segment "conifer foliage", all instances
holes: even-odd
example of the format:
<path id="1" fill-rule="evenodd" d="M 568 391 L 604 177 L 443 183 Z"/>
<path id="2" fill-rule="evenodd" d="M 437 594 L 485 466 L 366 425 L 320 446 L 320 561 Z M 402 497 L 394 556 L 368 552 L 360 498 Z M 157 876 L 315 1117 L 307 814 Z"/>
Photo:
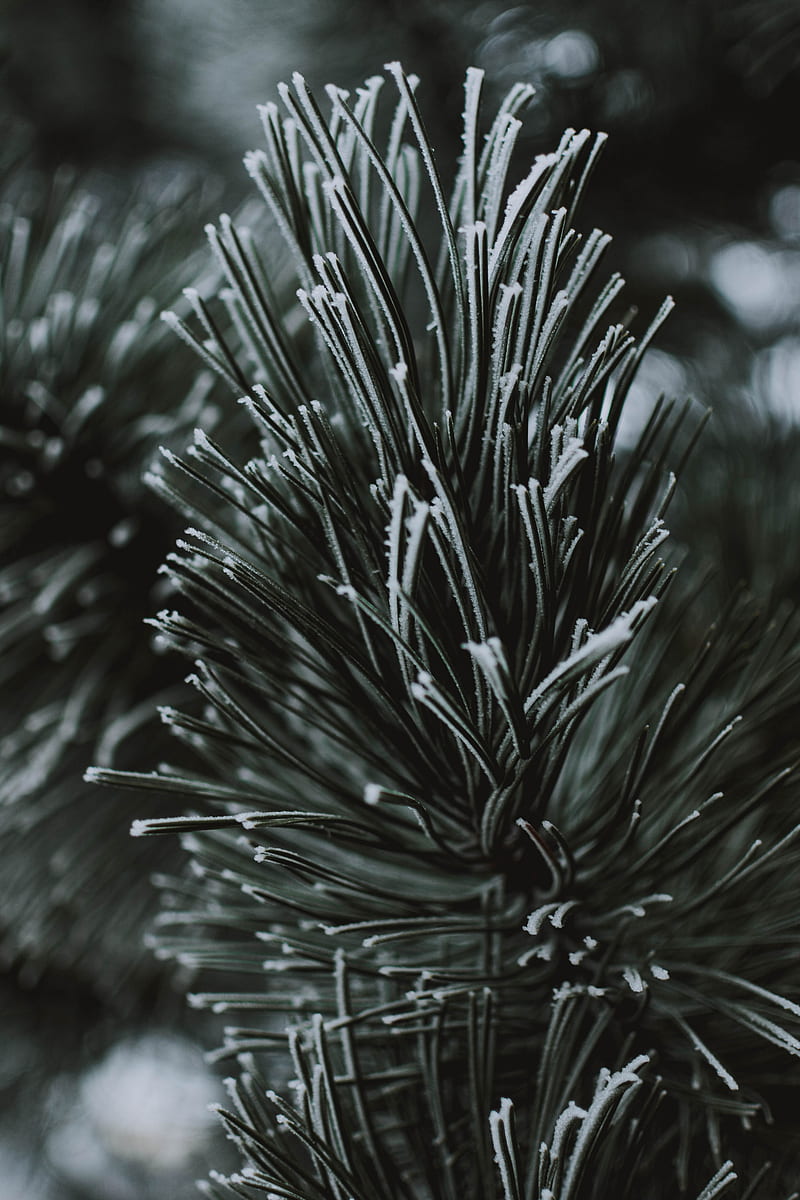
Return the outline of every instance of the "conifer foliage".
<path id="1" fill-rule="evenodd" d="M 81 779 L 91 761 L 121 764 L 136 762 L 131 746 L 151 719 L 155 696 L 176 677 L 150 659 L 142 621 L 156 603 L 152 589 L 157 568 L 176 532 L 142 484 L 142 471 L 161 441 L 175 437 L 180 445 L 206 411 L 212 377 L 198 374 L 193 357 L 180 352 L 158 318 L 160 306 L 180 295 L 180 286 L 202 269 L 180 236 L 188 214 L 198 220 L 204 195 L 187 176 L 141 180 L 121 202 L 109 178 L 79 178 L 65 168 L 48 184 L 21 156 L 0 193 L 0 684 L 3 694 L 0 709 L 0 946 L 4 957 L 41 965 L 80 966 L 105 991 L 119 989 L 120 975 L 151 917 L 152 899 L 144 878 L 157 861 L 170 861 L 175 853 L 132 854 L 119 817 L 126 798 L 100 804 Z"/>
<path id="2" fill-rule="evenodd" d="M 276 264 L 258 239 L 225 217 L 208 234 L 226 280 L 219 303 L 192 296 L 196 320 L 173 325 L 243 398 L 263 442 L 247 463 L 200 432 L 185 458 L 167 452 L 152 482 L 193 521 L 165 568 L 187 606 L 158 614 L 159 633 L 196 665 L 190 681 L 205 707 L 165 708 L 162 717 L 191 751 L 195 768 L 126 775 L 98 767 L 90 778 L 172 796 L 188 815 L 137 821 L 135 834 L 181 833 L 194 870 L 170 884 L 156 939 L 159 952 L 198 969 L 203 983 L 191 1003 L 235 1015 L 222 1052 L 240 1063 L 223 1118 L 245 1161 L 240 1173 L 205 1184 L 208 1195 L 315 1200 L 598 1199 L 602 1197 L 744 1196 L 774 1185 L 788 1145 L 786 1097 L 800 1051 L 794 908 L 789 877 L 797 856 L 791 773 L 797 740 L 765 759 L 761 749 L 773 716 L 797 701 L 793 629 L 762 630 L 734 611 L 685 661 L 674 661 L 687 602 L 672 597 L 664 520 L 681 455 L 692 436 L 687 407 L 658 401 L 631 453 L 615 449 L 619 418 L 639 362 L 669 305 L 638 338 L 617 314 L 622 280 L 599 273 L 607 237 L 574 232 L 576 210 L 603 139 L 569 130 L 556 150 L 522 166 L 516 148 L 529 89 L 514 87 L 485 131 L 479 71 L 467 73 L 461 166 L 448 199 L 423 125 L 413 80 L 394 63 L 351 98 L 330 86 L 326 117 L 298 75 L 262 113 L 267 149 L 248 155 L 247 167 L 290 253 L 298 303 L 275 299 Z"/>

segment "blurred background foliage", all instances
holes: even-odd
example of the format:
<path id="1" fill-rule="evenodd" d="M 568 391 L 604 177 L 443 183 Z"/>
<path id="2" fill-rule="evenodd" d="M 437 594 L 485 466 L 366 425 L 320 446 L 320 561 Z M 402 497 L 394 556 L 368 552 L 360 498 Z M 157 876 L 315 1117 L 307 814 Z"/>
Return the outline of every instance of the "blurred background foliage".
<path id="1" fill-rule="evenodd" d="M 240 157 L 261 140 L 256 107 L 293 68 L 317 87 L 331 80 L 351 88 L 396 57 L 422 78 L 421 98 L 445 170 L 456 162 L 464 69 L 470 63 L 486 69 L 491 99 L 518 79 L 535 83 L 538 95 L 526 120 L 526 154 L 548 149 L 566 125 L 606 130 L 611 138 L 594 178 L 586 210 L 592 221 L 613 235 L 612 264 L 628 278 L 628 298 L 649 315 L 668 291 L 678 307 L 645 360 L 636 389 L 643 412 L 660 392 L 691 398 L 715 414 L 684 477 L 671 522 L 686 557 L 710 575 L 706 602 L 711 613 L 742 583 L 770 613 L 800 599 L 800 265 L 800 9 L 795 0 L 549 0 L 511 5 L 487 0 L 226 0 L 6 0 L 0 7 L 0 159 L 5 207 L 26 193 L 43 206 L 68 163 L 86 195 L 95 197 L 107 232 L 129 221 L 130 196 L 155 178 L 197 193 L 179 214 L 180 236 L 159 239 L 159 274 L 170 287 L 153 285 L 153 262 L 126 274 L 124 302 L 100 339 L 134 317 L 144 292 L 170 305 L 202 240 L 202 222 L 250 194 Z M 183 1032 L 179 991 L 152 971 L 121 971 L 118 964 L 140 960 L 134 922 L 110 927 L 99 965 L 83 952 L 63 954 L 63 927 L 47 916 L 41 942 L 22 953 L 5 925 L 6 967 L 0 982 L 0 1018 L 9 1048 L 0 1073 L 0 1199 L 119 1198 L 191 1194 L 193 1173 L 204 1173 L 212 1125 L 175 1129 L 166 1115 L 181 1108 L 202 1112 L 218 1085 Z M 143 353 L 125 377 L 125 421 L 185 411 L 195 367 L 149 330 L 150 311 L 141 316 Z M 121 641 L 132 662 L 147 650 L 140 617 L 155 598 L 136 590 L 115 602 Z M 149 506 L 135 481 L 146 464 L 145 438 L 131 435 L 124 504 Z M 15 846 L 44 892 L 53 866 L 38 842 Z M 71 803 L 79 803 L 80 774 L 94 755 L 73 748 L 64 764 Z M 130 691 L 138 703 L 164 686 L 133 671 Z M 95 345 L 97 363 L 82 367 L 82 388 L 102 384 L 103 353 Z M 20 693 L 5 688 L 2 727 L 19 720 Z M 133 1115 L 150 1111 L 150 1123 L 139 1129 Z M 42 702 L 26 695 L 30 713 Z M 94 792 L 88 803 L 110 805 Z"/>

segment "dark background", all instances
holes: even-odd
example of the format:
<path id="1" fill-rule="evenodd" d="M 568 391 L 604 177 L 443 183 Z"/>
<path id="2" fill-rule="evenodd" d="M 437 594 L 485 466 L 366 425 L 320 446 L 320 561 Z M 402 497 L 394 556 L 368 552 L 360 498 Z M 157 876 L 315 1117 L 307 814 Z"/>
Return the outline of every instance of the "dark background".
<path id="1" fill-rule="evenodd" d="M 549 149 L 567 124 L 605 130 L 611 137 L 584 207 L 584 218 L 615 236 L 610 260 L 629 280 L 628 297 L 647 317 L 669 291 L 678 307 L 645 360 L 631 403 L 631 431 L 641 406 L 662 391 L 714 407 L 714 418 L 693 460 L 673 514 L 674 531 L 689 558 L 712 569 L 712 592 L 724 599 L 741 580 L 769 606 L 800 600 L 797 536 L 800 532 L 800 137 L 800 6 L 793 0 L 547 0 L 534 4 L 375 0 L 225 0 L 5 0 L 0 6 L 0 112 L 6 182 L 21 171 L 46 182 L 63 163 L 74 164 L 111 203 L 148 173 L 190 171 L 198 181 L 216 178 L 220 206 L 234 207 L 250 193 L 240 157 L 261 139 L 255 105 L 272 97 L 277 82 L 297 67 L 317 87 L 331 80 L 351 88 L 396 57 L 423 79 L 419 94 L 446 174 L 457 156 L 463 70 L 471 64 L 486 68 L 490 99 L 518 79 L 535 82 L 539 93 L 527 119 L 527 151 Z M 120 984 L 48 959 L 46 947 L 33 971 L 19 954 L 10 954 L 0 985 L 0 1017 L 7 1032 L 0 1072 L 0 1200 L 107 1199 L 193 1194 L 190 1181 L 220 1156 L 201 1114 L 218 1089 L 196 1046 L 214 1039 L 184 1014 L 178 988 L 164 988 L 149 975 Z M 169 1123 L 176 1111 L 200 1112 L 200 1124 L 183 1129 Z M 195 244 L 201 246 L 203 214 L 198 211 Z"/>

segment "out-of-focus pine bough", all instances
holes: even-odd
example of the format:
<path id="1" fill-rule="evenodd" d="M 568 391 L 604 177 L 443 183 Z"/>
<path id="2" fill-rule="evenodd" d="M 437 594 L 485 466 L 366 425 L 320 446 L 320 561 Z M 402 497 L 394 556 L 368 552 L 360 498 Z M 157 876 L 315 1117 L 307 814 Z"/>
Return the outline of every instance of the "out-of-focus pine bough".
<path id="1" fill-rule="evenodd" d="M 82 775 L 90 762 L 134 764 L 157 696 L 176 674 L 149 655 L 142 620 L 157 602 L 151 581 L 176 531 L 142 483 L 142 474 L 160 440 L 187 437 L 199 420 L 207 421 L 211 376 L 197 374 L 196 362 L 176 345 L 159 319 L 159 307 L 180 295 L 180 286 L 202 269 L 197 255 L 186 255 L 186 218 L 199 219 L 215 188 L 199 189 L 188 173 L 146 177 L 123 200 L 119 183 L 98 176 L 81 182 L 66 168 L 48 185 L 22 155 L 9 171 L 0 202 L 0 602 L 0 806 L 0 922 L 3 956 L 34 972 L 49 964 L 88 972 L 103 993 L 123 991 L 123 979 L 147 960 L 135 950 L 150 919 L 152 900 L 146 876 L 157 863 L 175 863 L 175 853 L 131 854 L 124 833 L 126 797 L 100 798 L 83 784 Z"/>
<path id="2" fill-rule="evenodd" d="M 416 81 L 394 64 L 350 99 L 331 86 L 326 119 L 298 75 L 262 113 L 267 146 L 246 163 L 296 263 L 299 309 L 276 306 L 258 241 L 224 217 L 209 237 L 228 282 L 222 296 L 240 340 L 219 337 L 213 306 L 196 300 L 196 325 L 174 324 L 240 394 L 263 436 L 262 454 L 242 465 L 202 433 L 183 460 L 168 452 L 154 484 L 184 510 L 201 482 L 206 494 L 165 570 L 200 618 L 164 610 L 156 622 L 163 637 L 197 662 L 191 682 L 206 704 L 203 716 L 167 707 L 162 717 L 194 752 L 196 768 L 127 775 L 97 768 L 90 778 L 171 795 L 190 815 L 137 822 L 136 834 L 181 832 L 194 869 L 172 885 L 156 939 L 161 954 L 220 976 L 219 990 L 192 995 L 193 1005 L 245 1015 L 228 1030 L 224 1053 L 240 1059 L 225 1120 L 247 1163 L 239 1175 L 206 1183 L 208 1195 L 315 1200 L 484 1197 L 541 1200 L 789 1195 L 798 1159 L 791 1114 L 800 1050 L 796 898 L 796 732 L 765 756 L 771 722 L 797 704 L 797 630 L 736 609 L 676 656 L 692 607 L 670 590 L 663 519 L 692 426 L 686 407 L 659 401 L 632 452 L 615 456 L 615 432 L 635 370 L 668 305 L 638 340 L 614 315 L 622 280 L 596 278 L 607 238 L 573 233 L 574 214 L 602 139 L 571 131 L 518 178 L 513 151 L 529 89 L 514 87 L 483 138 L 480 72 L 467 73 L 461 169 L 447 201 L 415 97 Z"/>

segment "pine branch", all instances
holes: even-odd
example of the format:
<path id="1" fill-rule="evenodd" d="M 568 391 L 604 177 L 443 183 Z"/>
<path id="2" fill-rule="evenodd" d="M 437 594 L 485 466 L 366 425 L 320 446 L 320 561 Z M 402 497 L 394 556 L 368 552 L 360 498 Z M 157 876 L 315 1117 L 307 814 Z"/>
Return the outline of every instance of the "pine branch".
<path id="1" fill-rule="evenodd" d="M 194 373 L 192 358 L 178 352 L 158 318 L 157 301 L 175 297 L 181 272 L 201 269 L 196 254 L 180 265 L 182 225 L 203 210 L 190 179 L 143 183 L 117 208 L 107 180 L 105 205 L 100 203 L 101 180 L 78 180 L 64 169 L 49 188 L 22 161 L 6 181 L 0 222 L 0 387 L 2 391 L 0 491 L 0 674 L 4 699 L 0 716 L 1 899 L 3 955 L 35 971 L 51 962 L 90 971 L 101 990 L 118 989 L 126 971 L 143 965 L 138 946 L 153 909 L 146 876 L 155 864 L 176 864 L 175 851 L 131 852 L 125 838 L 125 798 L 98 802 L 81 781 L 89 761 L 131 766 L 147 741 L 155 698 L 176 682 L 174 669 L 150 661 L 140 623 L 154 605 L 152 577 L 176 530 L 141 485 L 141 474 L 160 440 L 184 439 L 194 424 L 210 419 L 211 378 L 199 376 L 182 401 L 175 400 Z"/>
<path id="2" fill-rule="evenodd" d="M 90 778 L 185 799 L 188 816 L 137 821 L 136 834 L 180 832 L 194 865 L 159 918 L 158 952 L 221 977 L 220 990 L 194 994 L 195 1006 L 248 1014 L 249 1027 L 229 1029 L 226 1053 L 249 1055 L 224 1118 L 249 1167 L 207 1194 L 323 1198 L 500 1196 L 503 1200 L 689 1193 L 712 1200 L 736 1181 L 726 1152 L 749 1134 L 756 1148 L 776 1079 L 794 1082 L 797 1050 L 794 782 L 796 736 L 768 760 L 762 752 L 771 721 L 796 702 L 796 626 L 763 633 L 746 612 L 732 611 L 699 651 L 674 661 L 687 606 L 664 604 L 672 573 L 661 554 L 678 442 L 688 436 L 689 409 L 660 401 L 629 458 L 616 460 L 615 432 L 636 369 L 668 306 L 638 338 L 613 315 L 621 281 L 598 278 L 605 236 L 576 234 L 572 221 L 600 142 L 570 131 L 515 184 L 514 145 L 527 90 L 514 89 L 482 140 L 479 72 L 468 73 L 462 164 L 448 203 L 416 102 L 416 81 L 390 65 L 390 86 L 373 79 L 352 100 L 331 87 L 327 120 L 299 76 L 263 114 L 268 150 L 248 156 L 248 167 L 296 264 L 299 310 L 275 303 L 258 241 L 225 218 L 209 236 L 228 283 L 222 297 L 239 341 L 200 299 L 182 333 L 244 398 L 263 445 L 247 464 L 200 432 L 184 459 L 168 453 L 152 483 L 194 517 L 165 570 L 191 613 L 163 611 L 155 623 L 163 639 L 197 662 L 191 681 L 205 711 L 164 710 L 164 720 L 193 753 L 194 768 L 132 775 L 96 768 Z M 260 1077 L 259 1055 L 283 1078 L 291 1055 L 293 1101 Z M 770 909 L 753 899 L 769 888 Z"/>

